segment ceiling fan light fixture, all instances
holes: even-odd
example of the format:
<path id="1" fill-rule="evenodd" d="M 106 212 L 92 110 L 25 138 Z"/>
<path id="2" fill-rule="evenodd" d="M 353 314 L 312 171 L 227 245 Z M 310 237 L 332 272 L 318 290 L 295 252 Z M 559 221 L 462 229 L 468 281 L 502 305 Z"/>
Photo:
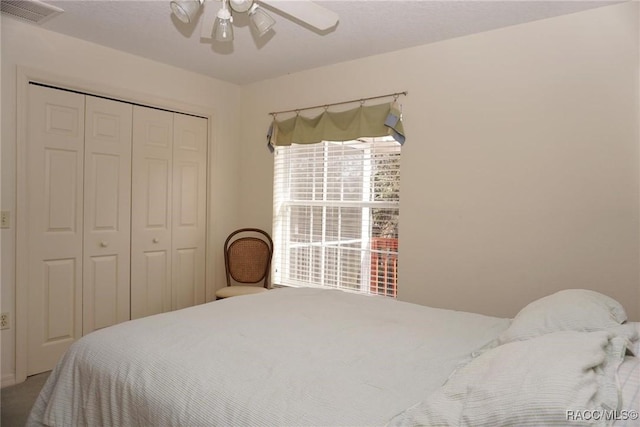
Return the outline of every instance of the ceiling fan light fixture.
<path id="1" fill-rule="evenodd" d="M 226 42 L 233 41 L 233 29 L 230 20 L 225 20 L 217 19 L 214 25 L 214 35 L 215 40 L 222 42 Z"/>
<path id="2" fill-rule="evenodd" d="M 170 2 L 170 6 L 173 13 L 179 20 L 185 23 L 190 23 L 195 17 L 204 0 L 174 0 Z"/>
<path id="3" fill-rule="evenodd" d="M 248 13 L 251 22 L 253 26 L 259 37 L 264 36 L 276 23 L 274 19 L 256 4 L 252 5 Z"/>
<path id="4" fill-rule="evenodd" d="M 227 0 L 223 0 L 223 4 L 221 9 L 217 11 L 216 19 L 214 23 L 213 32 L 213 38 L 218 41 L 223 42 L 233 41 L 233 30 L 232 23 L 233 19 L 230 11 L 227 7 Z"/>
<path id="5" fill-rule="evenodd" d="M 250 9 L 253 4 L 253 0 L 229 0 L 229 4 L 232 10 L 238 12 L 242 13 L 246 12 Z"/>

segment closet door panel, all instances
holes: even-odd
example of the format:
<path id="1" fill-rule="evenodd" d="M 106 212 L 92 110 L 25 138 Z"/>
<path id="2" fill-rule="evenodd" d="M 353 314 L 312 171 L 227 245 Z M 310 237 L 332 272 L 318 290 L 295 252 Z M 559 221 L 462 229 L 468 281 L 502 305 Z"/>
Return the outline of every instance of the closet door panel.
<path id="1" fill-rule="evenodd" d="M 205 247 L 206 225 L 206 185 L 207 131 L 208 123 L 206 119 L 180 114 L 174 114 L 173 181 L 172 259 L 173 286 L 172 309 L 179 309 L 205 302 Z"/>
<path id="2" fill-rule="evenodd" d="M 172 185 L 173 127 L 173 113 L 134 105 L 132 185 L 131 296 L 131 315 L 133 319 L 171 310 L 172 306 L 171 285 L 171 267 Z"/>
<path id="3" fill-rule="evenodd" d="M 83 324 L 83 334 L 130 319 L 130 242 L 132 122 L 133 108 L 127 103 L 87 96 L 86 101 L 85 150 L 84 235 Z"/>
<path id="4" fill-rule="evenodd" d="M 27 142 L 27 220 L 28 270 L 27 283 L 28 295 L 27 376 L 51 369 L 70 344 L 82 335 L 82 253 L 83 219 L 82 211 L 84 144 L 84 96 L 77 94 L 29 84 L 28 95 Z"/>
<path id="5" fill-rule="evenodd" d="M 170 310 L 167 308 L 168 300 L 168 288 L 170 285 L 166 272 L 169 268 L 168 252 L 163 250 L 147 251 L 144 254 L 144 266 L 143 264 L 145 278 L 144 289 L 144 301 L 145 313 L 140 313 L 141 316 L 164 312 Z"/>

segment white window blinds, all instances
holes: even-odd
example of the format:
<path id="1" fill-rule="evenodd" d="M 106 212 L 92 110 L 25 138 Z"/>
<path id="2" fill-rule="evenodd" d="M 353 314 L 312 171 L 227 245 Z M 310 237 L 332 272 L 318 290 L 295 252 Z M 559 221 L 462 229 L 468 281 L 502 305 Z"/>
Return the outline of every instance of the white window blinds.
<path id="1" fill-rule="evenodd" d="M 397 289 L 397 269 L 400 169 L 400 145 L 390 137 L 341 142 L 324 142 L 316 144 L 276 147 L 274 174 L 274 242 L 273 277 L 276 284 L 295 286 L 318 286 L 395 296 Z"/>

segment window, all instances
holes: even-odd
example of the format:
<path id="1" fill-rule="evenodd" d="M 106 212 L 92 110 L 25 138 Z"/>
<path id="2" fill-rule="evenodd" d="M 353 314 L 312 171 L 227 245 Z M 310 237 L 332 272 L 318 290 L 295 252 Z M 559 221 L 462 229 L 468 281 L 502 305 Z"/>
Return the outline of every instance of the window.
<path id="1" fill-rule="evenodd" d="M 274 283 L 291 286 L 318 286 L 391 296 L 396 297 L 399 207 L 400 161 L 400 146 L 395 140 L 385 137 L 354 141 L 295 145 L 275 148 L 274 187 Z"/>

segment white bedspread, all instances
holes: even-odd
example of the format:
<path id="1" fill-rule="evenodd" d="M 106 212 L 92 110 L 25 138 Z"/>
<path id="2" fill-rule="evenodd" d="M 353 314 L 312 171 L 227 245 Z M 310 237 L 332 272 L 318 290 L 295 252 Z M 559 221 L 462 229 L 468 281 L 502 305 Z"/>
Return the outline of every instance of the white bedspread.
<path id="1" fill-rule="evenodd" d="M 72 426 L 79 425 L 156 426 L 261 425 L 270 426 L 303 425 L 325 426 L 346 425 L 383 425 L 396 415 L 419 401 L 443 384 L 450 372 L 472 352 L 493 339 L 509 325 L 509 320 L 468 313 L 437 309 L 399 302 L 382 297 L 368 297 L 341 292 L 312 289 L 277 289 L 263 294 L 232 298 L 129 322 L 91 333 L 73 345 L 50 376 L 30 416 L 28 425 Z"/>

